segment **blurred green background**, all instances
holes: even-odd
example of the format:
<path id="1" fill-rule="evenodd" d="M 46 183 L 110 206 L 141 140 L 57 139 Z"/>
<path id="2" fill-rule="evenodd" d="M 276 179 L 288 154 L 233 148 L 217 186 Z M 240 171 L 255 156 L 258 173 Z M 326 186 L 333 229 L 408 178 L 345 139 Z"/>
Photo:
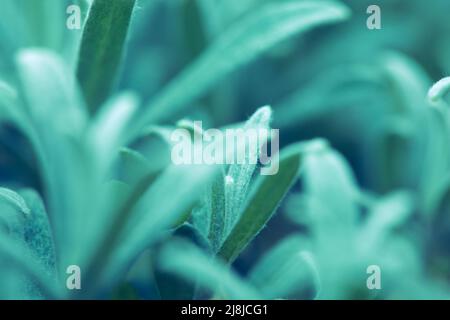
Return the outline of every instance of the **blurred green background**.
<path id="1" fill-rule="evenodd" d="M 297 141 L 323 138 L 346 159 L 367 202 L 404 190 L 412 197 L 414 208 L 408 220 L 397 229 L 394 256 L 398 250 L 411 256 L 410 268 L 404 268 L 404 279 L 386 280 L 390 290 L 386 297 L 419 298 L 448 297 L 450 273 L 450 197 L 446 182 L 449 172 L 450 158 L 449 115 L 448 104 L 436 113 L 427 100 L 427 91 L 436 81 L 450 74 L 450 2 L 446 0 L 341 0 L 351 9 L 352 15 L 348 20 L 319 27 L 300 35 L 289 38 L 225 77 L 199 99 L 163 123 L 171 126 L 183 118 L 202 121 L 207 127 L 220 127 L 244 121 L 260 106 L 271 105 L 273 109 L 273 128 L 280 129 L 281 148 Z M 132 19 L 125 55 L 114 92 L 131 89 L 142 101 L 149 101 L 183 70 L 189 66 L 232 25 L 271 2 L 283 2 L 283 0 L 139 0 Z M 65 26 L 67 6 L 74 3 L 80 5 L 85 19 L 89 1 L 61 0 L 0 0 L 0 80 L 10 83 L 18 82 L 14 59 L 17 52 L 23 48 L 44 47 L 57 52 L 74 70 L 82 30 L 68 30 Z M 304 186 L 298 182 L 283 202 L 276 215 L 234 264 L 234 269 L 244 278 L 255 260 L 289 233 L 309 234 L 309 215 L 305 213 Z M 13 189 L 28 187 L 44 192 L 36 160 L 29 143 L 13 125 L 5 121 L 0 127 L 0 185 Z M 381 8 L 382 30 L 368 30 L 366 8 L 373 3 Z M 327 256 L 329 268 L 339 272 L 333 261 L 342 249 L 337 245 Z M 348 294 L 329 295 L 340 298 L 367 298 L 348 289 Z M 155 298 L 152 289 L 138 283 L 146 298 Z M 312 298 L 311 292 L 302 292 L 297 298 Z M 365 217 L 364 205 L 361 205 L 361 217 Z M 421 282 L 411 274 L 417 272 Z"/>

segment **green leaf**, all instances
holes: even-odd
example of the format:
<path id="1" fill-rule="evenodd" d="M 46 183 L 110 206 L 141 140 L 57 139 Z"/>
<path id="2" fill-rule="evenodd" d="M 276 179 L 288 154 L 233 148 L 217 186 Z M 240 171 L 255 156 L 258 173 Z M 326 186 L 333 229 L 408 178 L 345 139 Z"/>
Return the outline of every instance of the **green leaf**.
<path id="1" fill-rule="evenodd" d="M 172 274 L 160 269 L 157 263 L 155 270 L 155 279 L 157 283 L 161 299 L 165 300 L 170 299 L 181 300 L 190 300 L 195 299 L 196 291 L 196 284 L 177 277 Z M 177 228 L 173 233 L 173 236 L 177 238 L 185 239 L 190 242 L 201 248 L 206 252 L 210 252 L 210 247 L 207 239 L 193 226 L 187 223 L 185 223 Z"/>
<path id="2" fill-rule="evenodd" d="M 422 105 L 423 106 L 426 98 L 427 92 L 431 82 L 428 76 L 421 66 L 412 59 L 405 55 L 398 52 L 387 52 L 382 55 L 380 64 L 386 73 L 387 79 L 390 86 L 392 96 L 395 98 L 396 102 L 395 107 L 396 111 L 408 115 L 409 112 L 419 112 L 423 111 Z"/>
<path id="3" fill-rule="evenodd" d="M 67 5 L 64 0 L 60 1 L 50 0 L 33 1 L 23 0 L 16 0 L 19 8 L 24 16 L 24 18 L 29 38 L 28 46 L 47 47 L 56 50 L 61 49 L 63 44 L 62 41 L 67 41 L 68 39 L 64 37 L 66 29 L 62 26 L 65 26 L 65 10 Z"/>
<path id="4" fill-rule="evenodd" d="M 24 134 L 33 145 L 37 154 L 42 156 L 42 151 L 38 136 L 30 118 L 27 113 L 23 105 L 20 101 L 18 92 L 8 84 L 0 80 L 0 123 L 6 122 L 14 126 Z"/>
<path id="5" fill-rule="evenodd" d="M 326 70 L 309 80 L 293 93 L 276 104 L 274 126 L 278 128 L 282 128 L 298 126 L 310 120 L 326 116 L 329 113 L 339 109 L 345 109 L 357 103 L 366 102 L 369 94 L 373 91 L 379 96 L 380 84 L 382 80 L 379 69 L 375 65 L 355 64 L 343 64 Z"/>
<path id="6" fill-rule="evenodd" d="M 24 234 L 24 224 L 26 219 L 30 214 L 30 210 L 21 196 L 15 192 L 11 190 L 3 188 L 0 188 L 0 232 L 5 232 L 9 235 L 15 239 L 23 240 Z"/>
<path id="7" fill-rule="evenodd" d="M 237 223 L 231 231 L 221 248 L 218 254 L 228 262 L 232 262 L 254 237 L 258 234 L 268 221 L 276 210 L 279 204 L 296 179 L 300 168 L 300 154 L 301 150 L 298 145 L 292 145 L 281 152 L 278 173 L 271 175 L 260 176 L 256 182 L 254 188 L 242 213 Z"/>
<path id="8" fill-rule="evenodd" d="M 208 221 L 205 222 L 208 224 L 206 232 L 214 252 L 217 252 L 222 243 L 225 224 L 225 194 L 226 182 L 223 170 L 220 171 L 214 180 L 206 196 L 206 204 L 207 208 L 204 209 L 205 214 L 200 216 L 199 219 Z M 203 225 L 205 221 L 201 221 L 197 224 Z M 193 220 L 197 222 L 199 220 Z"/>
<path id="9" fill-rule="evenodd" d="M 100 216 L 89 214 L 97 209 L 102 197 L 101 178 L 95 168 L 94 164 L 98 155 L 84 140 L 88 126 L 88 116 L 80 95 L 73 75 L 63 61 L 56 55 L 46 50 L 31 49 L 19 52 L 17 59 L 22 94 L 28 116 L 30 117 L 35 136 L 33 143 L 39 162 L 50 219 L 54 232 L 56 247 L 60 265 L 60 272 L 64 272 L 66 265 L 79 258 L 74 256 L 82 255 L 82 250 L 93 234 L 88 230 L 99 227 L 94 223 L 86 223 Z"/>
<path id="10" fill-rule="evenodd" d="M 0 80 L 0 120 L 10 120 L 8 121 L 15 120 L 18 122 L 16 113 L 17 113 L 16 109 L 17 103 L 17 94 L 16 90 L 7 83 Z"/>
<path id="11" fill-rule="evenodd" d="M 258 162 L 262 145 L 268 141 L 270 128 L 269 123 L 271 119 L 271 107 L 262 107 L 256 111 L 252 117 L 241 127 L 236 127 L 235 131 L 237 137 L 233 139 L 239 142 L 230 153 L 224 157 L 233 156 L 235 163 L 230 165 L 225 175 L 225 165 L 214 181 L 206 196 L 205 206 L 194 213 L 194 221 L 199 229 L 205 231 L 210 241 L 214 252 L 218 251 L 224 240 L 231 230 L 239 218 L 242 211 L 242 207 L 247 196 L 249 186 Z M 268 136 L 261 135 L 262 132 Z"/>
<path id="12" fill-rule="evenodd" d="M 101 108 L 91 124 L 90 133 L 90 142 L 91 140 L 93 145 L 92 147 L 99 156 L 100 166 L 107 169 L 111 163 L 119 149 L 126 141 L 126 129 L 138 106 L 138 99 L 133 93 L 123 93 L 111 99 Z"/>
<path id="13" fill-rule="evenodd" d="M 302 178 L 305 192 L 312 199 L 314 207 L 311 215 L 314 230 L 319 233 L 319 237 L 326 237 L 326 239 L 333 239 L 333 235 L 337 235 L 337 238 L 348 237 L 352 232 L 358 217 L 357 202 L 358 190 L 351 169 L 347 164 L 346 160 L 337 152 L 331 149 L 326 141 L 318 139 L 306 144 L 304 157 Z"/>
<path id="14" fill-rule="evenodd" d="M 203 94 L 221 79 L 241 66 L 253 60 L 275 45 L 301 32 L 306 31 L 323 24 L 341 21 L 349 17 L 349 10 L 342 4 L 331 1 L 298 1 L 293 2 L 273 3 L 264 6 L 235 24 L 220 37 L 189 67 L 176 78 L 156 97 L 147 106 L 144 112 L 138 120 L 135 129 L 137 136 L 142 128 L 152 122 L 166 120 L 175 114 L 182 112 L 192 101 Z"/>
<path id="15" fill-rule="evenodd" d="M 23 254 L 27 254 L 33 262 L 39 264 L 39 271 L 44 272 L 49 277 L 56 277 L 55 260 L 55 254 L 52 236 L 46 213 L 39 196 L 34 192 L 30 190 L 23 190 L 20 194 L 8 189 L 0 188 L 0 221 L 6 224 L 6 232 L 12 240 L 9 243 L 15 247 Z M 2 207 L 5 202 L 10 208 Z M 0 233 L 4 233 L 3 228 L 0 228 Z"/>
<path id="16" fill-rule="evenodd" d="M 126 39 L 131 18 L 135 4 L 135 0 L 94 0 L 92 5 L 84 28 L 79 55 L 77 74 L 78 79 L 81 85 L 84 96 L 91 113 L 94 113 L 106 99 L 114 86 L 119 67 L 124 51 L 124 46 Z"/>
<path id="17" fill-rule="evenodd" d="M 224 182 L 225 186 L 224 194 L 225 196 L 225 212 L 222 219 L 224 219 L 224 236 L 227 236 L 236 223 L 240 216 L 243 204 L 246 199 L 248 189 L 259 159 L 261 147 L 269 136 L 269 132 L 270 128 L 269 124 L 271 120 L 272 111 L 270 107 L 266 106 L 258 109 L 250 119 L 246 123 L 242 129 L 245 136 L 245 143 L 248 144 L 247 147 L 237 145 L 236 150 L 241 150 L 246 152 L 242 163 L 231 164 Z M 267 136 L 265 140 L 260 142 L 260 130 L 266 130 Z M 249 130 L 256 130 L 256 135 L 252 135 Z M 238 155 L 236 155 L 236 162 L 238 162 Z"/>
<path id="18" fill-rule="evenodd" d="M 256 299 L 261 298 L 255 289 L 247 284 L 235 274 L 225 265 L 220 261 L 206 255 L 199 249 L 187 242 L 178 240 L 171 242 L 164 247 L 158 258 L 159 267 L 167 272 L 174 274 L 193 283 L 197 283 L 202 287 L 222 296 L 226 299 Z"/>
<path id="19" fill-rule="evenodd" d="M 214 166 L 179 166 L 169 166 L 150 186 L 143 190 L 133 190 L 127 202 L 120 207 L 107 228 L 98 237 L 99 244 L 92 255 L 92 261 L 89 270 L 90 277 L 87 282 L 92 281 L 92 286 L 98 288 L 116 282 L 142 250 L 148 247 L 161 237 L 181 218 L 200 198 L 206 185 L 210 182 L 216 171 Z M 173 200 L 176 194 L 176 201 Z"/>
<path id="20" fill-rule="evenodd" d="M 384 124 L 378 140 L 377 157 L 380 164 L 378 179 L 379 180 L 378 187 L 379 192 L 386 193 L 396 189 L 407 188 L 411 183 L 409 180 L 408 168 L 405 164 L 405 160 L 411 156 L 410 152 L 412 143 L 414 143 L 416 128 L 414 128 L 414 123 L 404 116 L 396 115 L 398 116 L 391 116 L 388 122 Z"/>
<path id="21" fill-rule="evenodd" d="M 119 155 L 120 169 L 120 179 L 130 185 L 135 185 L 151 172 L 151 164 L 149 160 L 143 155 L 139 152 L 135 150 L 127 148 L 122 148 Z"/>
<path id="22" fill-rule="evenodd" d="M 394 101 L 394 110 L 397 116 L 393 128 L 395 132 L 386 139 L 388 149 L 380 154 L 385 158 L 385 180 L 398 182 L 390 186 L 387 191 L 397 188 L 416 188 L 419 184 L 422 212 L 427 215 L 431 213 L 434 206 L 438 188 L 449 169 L 450 152 L 448 150 L 450 128 L 448 114 L 445 104 L 441 101 L 446 89 L 446 82 L 445 78 L 437 83 L 429 89 L 431 85 L 431 81 L 426 73 L 420 65 L 405 55 L 395 52 L 388 52 L 382 56 L 381 64 L 386 74 L 391 95 Z M 418 168 L 411 163 L 420 163 L 419 175 L 417 175 Z M 430 101 L 426 101 L 427 94 Z"/>
<path id="23" fill-rule="evenodd" d="M 56 275 L 56 270 L 55 268 L 56 264 L 55 249 L 52 231 L 49 222 L 47 213 L 45 209 L 44 204 L 38 193 L 32 190 L 25 189 L 19 192 L 23 197 L 30 208 L 30 214 L 25 221 L 24 226 L 24 240 L 29 248 L 36 256 L 49 275 Z"/>
<path id="24" fill-rule="evenodd" d="M 264 295 L 266 299 L 287 298 L 294 298 L 305 291 L 312 288 L 317 292 L 319 289 L 319 284 L 318 271 L 309 248 L 309 244 L 310 240 L 300 235 L 292 235 L 283 239 L 260 258 L 252 269 L 249 274 L 249 279 Z"/>
<path id="25" fill-rule="evenodd" d="M 4 232 L 0 232 L 0 267 L 2 267 L 2 273 L 0 276 L 0 283 L 6 283 L 6 279 L 2 278 L 8 275 L 8 272 L 3 273 L 5 271 L 3 268 L 13 268 L 21 272 L 21 279 L 29 281 L 35 285 L 36 285 L 40 293 L 45 297 L 50 299 L 63 298 L 64 294 L 54 277 L 48 274 L 48 270 L 46 270 L 36 258 L 33 252 L 26 248 L 23 243 L 13 239 L 5 234 Z M 15 292 L 12 298 L 17 299 L 24 295 L 26 296 L 27 292 Z M 17 291 L 17 282 L 14 287 Z"/>
<path id="26" fill-rule="evenodd" d="M 76 82 L 68 67 L 60 57 L 50 51 L 41 49 L 28 49 L 20 52 L 17 56 L 17 61 L 23 92 L 25 96 L 29 113 L 33 120 L 34 124 L 42 130 L 47 127 L 58 132 L 75 136 L 80 136 L 85 128 L 87 120 L 86 110 L 79 93 Z"/>
<path id="27" fill-rule="evenodd" d="M 369 213 L 368 219 L 365 224 L 360 230 L 361 244 L 366 247 L 368 251 L 373 250 L 376 245 L 382 244 L 396 227 L 403 225 L 412 214 L 414 206 L 412 195 L 405 191 L 398 191 L 382 198 L 374 204 Z"/>
<path id="28" fill-rule="evenodd" d="M 202 52 L 204 48 L 207 43 L 203 25 L 203 20 L 200 14 L 200 6 L 199 8 L 200 1 L 184 1 L 180 3 L 181 11 L 180 18 L 184 32 L 183 36 L 185 40 L 185 48 L 187 59 L 191 60 L 197 56 Z"/>
<path id="29" fill-rule="evenodd" d="M 444 106 L 438 105 L 434 105 L 427 108 L 425 132 L 427 141 L 423 155 L 421 167 L 422 167 L 421 182 L 420 188 L 423 212 L 427 215 L 433 215 L 439 200 L 439 189 L 447 178 L 450 168 L 450 151 L 448 147 L 450 144 L 450 119 L 448 109 Z"/>
<path id="30" fill-rule="evenodd" d="M 26 47 L 34 47 L 47 48 L 59 53 L 71 60 L 80 34 L 74 30 L 69 30 L 65 27 L 66 15 L 66 8 L 72 4 L 79 4 L 85 0 L 4 0 L 2 3 L 2 17 L 0 24 L 1 54 L 2 60 L 9 61 L 16 51 Z"/>

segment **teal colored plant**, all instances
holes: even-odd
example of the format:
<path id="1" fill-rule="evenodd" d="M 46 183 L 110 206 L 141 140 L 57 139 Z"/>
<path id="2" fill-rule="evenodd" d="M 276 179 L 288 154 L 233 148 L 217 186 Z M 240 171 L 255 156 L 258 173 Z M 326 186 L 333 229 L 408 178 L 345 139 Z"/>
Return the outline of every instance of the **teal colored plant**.
<path id="1" fill-rule="evenodd" d="M 450 44 L 445 28 L 446 0 L 426 5 L 419 1 L 411 1 L 409 11 L 424 13 L 423 22 L 428 28 L 441 30 L 427 52 L 420 51 L 423 25 L 413 19 L 400 19 L 395 10 L 401 1 L 381 1 L 385 29 L 370 32 L 365 26 L 367 1 L 301 0 L 39 0 L 3 0 L 0 32 L 0 298 L 9 299 L 408 299 L 449 298 L 450 222 L 448 218 L 450 194 L 450 120 L 447 100 Z M 273 175 L 259 175 L 261 164 L 175 165 L 171 160 L 171 132 L 182 127 L 192 138 L 206 136 L 194 123 L 198 119 L 211 128 L 280 129 L 279 171 Z M 81 30 L 66 29 L 67 6 L 80 6 Z M 372 291 L 368 285 L 371 266 L 380 267 L 383 287 Z M 81 270 L 80 288 L 71 288 L 73 265 Z M 247 156 L 261 157 L 257 149 L 250 149 Z"/>

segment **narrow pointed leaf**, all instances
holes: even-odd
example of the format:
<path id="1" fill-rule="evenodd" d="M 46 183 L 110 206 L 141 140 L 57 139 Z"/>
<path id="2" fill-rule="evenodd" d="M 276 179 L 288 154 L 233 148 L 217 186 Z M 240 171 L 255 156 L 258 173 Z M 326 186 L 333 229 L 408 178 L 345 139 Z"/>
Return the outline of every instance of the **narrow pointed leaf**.
<path id="1" fill-rule="evenodd" d="M 241 208 L 246 198 L 248 189 L 259 159 L 260 149 L 266 141 L 260 141 L 260 130 L 264 130 L 267 134 L 267 138 L 269 138 L 270 123 L 272 111 L 270 107 L 266 106 L 257 110 L 253 116 L 248 120 L 242 129 L 246 146 L 237 146 L 235 150 L 241 150 L 245 152 L 244 156 L 243 163 L 239 163 L 231 164 L 226 177 L 225 188 L 225 213 L 224 218 L 225 222 L 224 231 L 224 237 L 228 234 L 234 226 L 238 219 L 241 212 Z M 257 133 L 253 136 L 250 131 Z M 236 162 L 238 162 L 238 155 L 236 155 Z"/>
<path id="2" fill-rule="evenodd" d="M 135 0 L 94 0 L 90 9 L 83 33 L 79 55 L 77 75 L 90 111 L 94 113 L 106 99 L 114 86 L 122 57 L 124 53 L 124 45 L 127 37 L 129 25 L 135 4 Z"/>
<path id="3" fill-rule="evenodd" d="M 259 177 L 251 194 L 238 221 L 226 239 L 219 252 L 219 256 L 231 263 L 247 245 L 261 230 L 272 216 L 283 198 L 291 187 L 298 175 L 300 168 L 300 154 L 301 150 L 296 145 L 292 145 L 281 152 L 279 166 L 279 171 L 274 175 L 267 175 Z"/>

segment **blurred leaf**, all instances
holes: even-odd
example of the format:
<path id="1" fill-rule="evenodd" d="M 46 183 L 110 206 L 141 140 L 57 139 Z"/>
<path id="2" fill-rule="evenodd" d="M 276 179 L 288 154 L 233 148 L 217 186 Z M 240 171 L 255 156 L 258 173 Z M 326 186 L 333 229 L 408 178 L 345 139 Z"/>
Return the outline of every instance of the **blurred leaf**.
<path id="1" fill-rule="evenodd" d="M 149 123 L 165 120 L 169 117 L 182 111 L 190 102 L 203 94 L 214 84 L 232 71 L 253 60 L 270 48 L 284 40 L 298 33 L 323 24 L 341 21 L 349 16 L 349 10 L 344 6 L 336 2 L 326 1 L 315 2 L 310 0 L 300 2 L 285 2 L 264 6 L 251 15 L 234 25 L 208 48 L 202 56 L 175 79 L 147 106 L 141 117 L 137 121 L 136 130 L 140 130 Z"/>
<path id="2" fill-rule="evenodd" d="M 28 109 L 36 125 L 41 129 L 43 129 L 50 124 L 51 128 L 60 132 L 76 136 L 81 134 L 85 127 L 87 119 L 86 111 L 78 92 L 75 79 L 70 75 L 72 74 L 61 58 L 49 51 L 38 49 L 27 49 L 19 53 L 17 57 L 17 62 L 27 103 Z"/>
<path id="3" fill-rule="evenodd" d="M 408 114 L 410 112 L 420 112 L 425 102 L 427 92 L 431 81 L 425 71 L 412 59 L 407 56 L 407 55 L 392 51 L 393 52 L 385 52 L 381 58 L 380 63 L 386 73 L 386 79 L 391 87 L 393 97 L 396 98 L 397 103 L 394 106 L 397 112 Z"/>
<path id="4" fill-rule="evenodd" d="M 450 171 L 450 151 L 449 147 L 450 143 L 450 120 L 448 110 L 439 106 L 430 106 L 427 111 L 425 124 L 426 142 L 423 154 L 421 181 L 420 189 L 421 193 L 422 207 L 424 214 L 428 215 L 432 215 L 437 207 L 437 203 L 439 196 L 439 189 L 441 187 Z"/>
<path id="5" fill-rule="evenodd" d="M 15 0 L 17 5 L 24 18 L 28 33 L 29 39 L 28 46 L 45 47 L 57 50 L 62 48 L 63 43 L 63 39 L 66 41 L 70 39 L 64 39 L 65 23 L 65 15 L 66 1 L 64 0 L 57 1 L 53 0 L 41 0 L 37 1 L 29 0 Z"/>
<path id="6" fill-rule="evenodd" d="M 131 185 L 137 184 L 140 180 L 151 172 L 151 165 L 148 159 L 139 152 L 135 150 L 127 148 L 122 148 L 120 151 L 120 178 L 125 182 Z"/>
<path id="7" fill-rule="evenodd" d="M 377 149 L 377 161 L 380 166 L 378 177 L 378 190 L 383 193 L 390 192 L 397 189 L 408 188 L 415 184 L 411 180 L 410 169 L 405 159 L 413 156 L 411 153 L 414 149 L 416 130 L 414 123 L 404 116 L 398 115 L 389 117 L 380 130 L 380 136 L 378 141 L 379 145 Z"/>
<path id="8" fill-rule="evenodd" d="M 181 165 L 168 167 L 146 190 L 134 190 L 123 206 L 119 208 L 109 225 L 100 236 L 99 243 L 92 256 L 92 261 L 89 270 L 93 287 L 97 286 L 110 285 L 120 279 L 119 275 L 123 274 L 140 253 L 161 237 L 181 216 L 199 200 L 205 185 L 209 184 L 217 169 L 212 166 L 185 166 Z M 177 201 L 173 201 L 173 194 L 177 195 Z"/>
<path id="9" fill-rule="evenodd" d="M 310 251 L 309 244 L 310 241 L 306 238 L 298 235 L 292 235 L 283 239 L 261 257 L 251 270 L 249 276 L 250 281 L 263 292 L 265 298 L 269 299 L 284 298 L 290 298 L 298 296 L 301 292 L 311 288 L 318 292 L 319 288 L 319 281 L 316 267 Z"/>
<path id="10" fill-rule="evenodd" d="M 60 287 L 59 288 L 56 279 L 49 275 L 47 270 L 39 263 L 34 254 L 21 243 L 16 240 L 14 240 L 7 236 L 2 232 L 0 232 L 0 266 L 2 270 L 6 263 L 17 270 L 20 270 L 22 277 L 25 276 L 28 281 L 30 281 L 37 286 L 39 290 L 46 298 L 53 299 L 60 297 L 64 297 Z M 22 292 L 16 292 L 12 298 L 17 299 L 25 293 Z M 0 274 L 0 282 L 5 283 L 7 280 L 2 278 L 9 273 Z"/>
<path id="11" fill-rule="evenodd" d="M 155 279 L 157 283 L 161 299 L 165 300 L 167 299 L 174 300 L 190 300 L 195 299 L 197 289 L 196 284 L 177 277 L 172 274 L 160 269 L 157 265 L 155 271 Z M 195 227 L 189 224 L 185 223 L 173 231 L 173 236 L 188 240 L 193 243 L 206 252 L 210 252 L 210 249 L 208 241 Z"/>
<path id="12" fill-rule="evenodd" d="M 404 224 L 411 215 L 414 207 L 412 196 L 407 192 L 398 191 L 398 192 L 390 194 L 377 201 L 370 211 L 365 226 L 361 228 L 360 232 L 361 244 L 362 245 L 368 248 L 368 251 L 373 250 L 374 247 L 383 243 L 394 229 Z"/>
<path id="13" fill-rule="evenodd" d="M 56 265 L 55 249 L 52 231 L 49 223 L 48 216 L 41 198 L 35 191 L 26 189 L 20 192 L 23 197 L 30 208 L 30 216 L 25 220 L 24 227 L 24 239 L 27 245 L 36 256 L 49 275 L 56 275 L 55 263 Z"/>
<path id="14" fill-rule="evenodd" d="M 8 189 L 0 188 L 0 206 L 1 208 L 0 221 L 6 224 L 7 229 L 0 228 L 0 233 L 6 232 L 10 237 L 12 242 L 8 245 L 17 246 L 22 255 L 25 250 L 29 250 L 30 259 L 39 264 L 39 270 L 46 273 L 45 274 L 50 277 L 56 276 L 55 269 L 55 254 L 51 232 L 46 213 L 42 203 L 38 195 L 34 192 L 30 190 L 23 190 L 20 194 Z M 10 206 L 5 208 L 3 204 Z M 17 244 L 12 243 L 17 241 Z"/>
<path id="15" fill-rule="evenodd" d="M 133 93 L 123 93 L 108 101 L 99 111 L 92 122 L 91 127 L 91 139 L 93 143 L 93 148 L 101 158 L 99 160 L 104 168 L 108 168 L 107 164 L 112 162 L 118 150 L 126 141 L 126 129 L 136 110 L 138 105 L 138 99 Z"/>
<path id="16" fill-rule="evenodd" d="M 85 246 L 84 242 L 90 242 L 89 229 L 98 227 L 95 223 L 85 223 L 97 217 L 89 212 L 95 211 L 101 199 L 101 181 L 97 172 L 93 170 L 97 155 L 83 140 L 87 127 L 87 113 L 78 91 L 74 77 L 65 64 L 57 55 L 46 50 L 31 49 L 20 52 L 17 57 L 17 62 L 21 84 L 21 92 L 25 100 L 27 113 L 32 118 L 32 127 L 36 134 L 31 137 L 38 158 L 48 204 L 50 218 L 54 231 L 61 269 L 71 261 L 78 259 Z"/>
<path id="17" fill-rule="evenodd" d="M 213 293 L 219 294 L 220 297 L 223 293 L 225 299 L 257 299 L 261 297 L 255 290 L 236 275 L 225 265 L 218 260 L 207 256 L 200 250 L 187 242 L 175 241 L 166 245 L 162 251 L 158 259 L 160 268 L 171 273 L 190 281 L 210 290 Z"/>
<path id="18" fill-rule="evenodd" d="M 358 217 L 356 202 L 358 191 L 353 175 L 345 159 L 335 151 L 331 149 L 326 141 L 322 140 L 314 140 L 306 145 L 305 150 L 305 155 L 303 161 L 303 171 L 302 175 L 306 194 L 312 197 L 314 202 L 316 211 L 311 215 L 312 219 L 312 227 L 315 232 L 319 232 L 318 236 L 323 238 L 323 242 L 332 239 L 337 242 L 337 238 L 348 238 L 353 230 Z"/>
<path id="19" fill-rule="evenodd" d="M 298 126 L 309 120 L 315 119 L 339 108 L 346 108 L 359 102 L 367 100 L 370 88 L 378 94 L 380 89 L 381 75 L 379 70 L 372 65 L 358 64 L 343 64 L 326 70 L 313 78 L 285 98 L 277 104 L 275 122 L 274 126 L 282 128 Z"/>

